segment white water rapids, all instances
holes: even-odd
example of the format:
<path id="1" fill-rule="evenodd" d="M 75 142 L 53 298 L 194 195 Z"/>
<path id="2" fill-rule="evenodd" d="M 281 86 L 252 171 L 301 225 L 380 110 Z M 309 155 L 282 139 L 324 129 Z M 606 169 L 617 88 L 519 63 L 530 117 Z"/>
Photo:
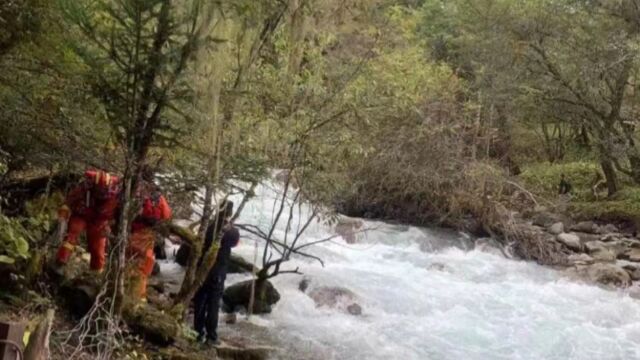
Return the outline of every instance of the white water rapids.
<path id="1" fill-rule="evenodd" d="M 286 274 L 277 277 L 272 281 L 283 297 L 271 314 L 253 318 L 253 322 L 268 327 L 285 348 L 297 354 L 286 358 L 317 359 L 583 359 L 640 359 L 640 302 L 622 291 L 612 291 L 570 281 L 554 270 L 476 250 L 465 250 L 465 245 L 471 242 L 458 234 L 364 220 L 364 227 L 375 229 L 358 236 L 358 244 L 348 245 L 340 238 L 312 247 L 309 251 L 325 260 L 325 267 L 310 259 L 296 257 L 285 265 L 285 269 L 300 269 L 313 286 L 338 286 L 353 290 L 364 313 L 360 316 L 350 315 L 339 309 L 317 306 L 309 296 L 297 289 L 302 276 Z M 281 190 L 279 185 L 270 183 L 257 189 L 257 196 L 248 203 L 237 223 L 257 225 L 265 231 L 269 229 Z M 304 235 L 303 242 L 315 241 L 336 234 L 330 226 L 315 222 Z M 254 256 L 254 239 L 244 232 L 241 244 L 233 251 L 251 262 Z M 304 206 L 294 212 L 294 225 L 306 219 L 309 209 Z M 273 236 L 283 239 L 287 215 L 285 215 Z M 226 285 L 249 277 L 230 274 Z M 237 206 L 241 199 L 233 199 Z M 171 268 L 165 264 L 163 270 Z"/>

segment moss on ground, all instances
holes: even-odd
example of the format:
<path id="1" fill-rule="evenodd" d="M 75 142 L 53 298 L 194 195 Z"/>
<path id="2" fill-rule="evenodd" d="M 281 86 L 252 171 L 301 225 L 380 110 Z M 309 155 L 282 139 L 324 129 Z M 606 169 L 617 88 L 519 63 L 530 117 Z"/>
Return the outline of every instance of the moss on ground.
<path id="1" fill-rule="evenodd" d="M 591 188 L 595 173 L 599 168 L 597 164 L 588 162 L 574 162 L 559 164 L 539 163 L 526 166 L 520 175 L 520 179 L 528 190 L 547 199 L 553 199 L 557 197 L 559 181 L 563 173 L 567 179 L 571 184 L 573 188 L 574 199 L 580 201 L 588 201 L 592 200 Z"/>

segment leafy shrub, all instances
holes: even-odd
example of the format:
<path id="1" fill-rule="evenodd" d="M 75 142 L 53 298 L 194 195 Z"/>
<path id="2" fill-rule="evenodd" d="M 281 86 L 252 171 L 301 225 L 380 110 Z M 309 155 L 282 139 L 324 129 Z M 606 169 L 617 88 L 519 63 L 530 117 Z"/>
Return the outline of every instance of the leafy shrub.
<path id="1" fill-rule="evenodd" d="M 0 263 L 11 264 L 15 263 L 19 259 L 28 259 L 29 256 L 30 242 L 31 237 L 29 233 L 18 220 L 9 218 L 3 215 L 0 215 Z"/>

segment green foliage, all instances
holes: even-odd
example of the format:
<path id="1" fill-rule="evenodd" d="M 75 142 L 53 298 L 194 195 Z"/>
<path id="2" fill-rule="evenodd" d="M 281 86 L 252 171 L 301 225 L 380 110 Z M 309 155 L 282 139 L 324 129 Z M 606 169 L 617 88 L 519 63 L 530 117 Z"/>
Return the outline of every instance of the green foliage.
<path id="1" fill-rule="evenodd" d="M 557 198 L 561 175 L 565 174 L 566 179 L 572 184 L 574 198 L 578 201 L 584 201 L 593 199 L 591 187 L 592 188 L 596 172 L 600 171 L 598 164 L 590 162 L 574 162 L 570 163 L 551 164 L 547 163 L 532 164 L 524 168 L 520 178 L 527 189 L 535 194 L 551 199 Z"/>
<path id="2" fill-rule="evenodd" d="M 32 235 L 19 220 L 9 218 L 0 214 L 0 263 L 13 264 L 19 260 L 25 260 L 29 258 L 29 243 L 33 240 Z"/>
<path id="3" fill-rule="evenodd" d="M 608 221 L 612 222 L 623 221 L 631 221 L 640 226 L 640 188 L 629 186 L 622 190 L 612 199 L 605 199 L 601 201 L 577 201 L 570 204 L 569 212 L 577 219 Z"/>

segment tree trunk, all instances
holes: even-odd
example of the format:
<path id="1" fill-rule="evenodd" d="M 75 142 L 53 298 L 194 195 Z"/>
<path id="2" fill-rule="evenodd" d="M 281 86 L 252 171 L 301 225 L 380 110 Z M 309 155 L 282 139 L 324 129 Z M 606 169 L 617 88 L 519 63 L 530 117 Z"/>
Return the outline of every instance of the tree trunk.
<path id="1" fill-rule="evenodd" d="M 607 183 L 608 195 L 609 197 L 613 196 L 618 190 L 618 184 L 617 175 L 614 168 L 613 163 L 609 160 L 601 160 L 601 166 Z"/>
<path id="2" fill-rule="evenodd" d="M 50 358 L 49 341 L 51 332 L 51 328 L 53 324 L 55 312 L 53 309 L 48 309 L 45 318 L 39 323 L 30 338 L 24 352 L 24 360 L 46 360 Z"/>

